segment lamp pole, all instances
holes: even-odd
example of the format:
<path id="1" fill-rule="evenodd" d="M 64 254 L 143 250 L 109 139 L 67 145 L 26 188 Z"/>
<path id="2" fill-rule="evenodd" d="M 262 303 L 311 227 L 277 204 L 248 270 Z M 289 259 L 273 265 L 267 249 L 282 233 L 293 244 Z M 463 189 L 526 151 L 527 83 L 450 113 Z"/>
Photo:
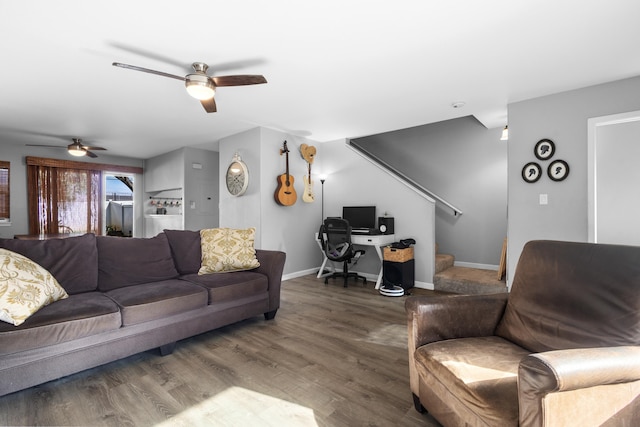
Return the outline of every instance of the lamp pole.
<path id="1" fill-rule="evenodd" d="M 320 179 L 321 185 L 321 215 L 322 215 L 321 219 L 321 223 L 323 223 L 324 219 L 324 187 L 325 179 L 323 178 Z"/>

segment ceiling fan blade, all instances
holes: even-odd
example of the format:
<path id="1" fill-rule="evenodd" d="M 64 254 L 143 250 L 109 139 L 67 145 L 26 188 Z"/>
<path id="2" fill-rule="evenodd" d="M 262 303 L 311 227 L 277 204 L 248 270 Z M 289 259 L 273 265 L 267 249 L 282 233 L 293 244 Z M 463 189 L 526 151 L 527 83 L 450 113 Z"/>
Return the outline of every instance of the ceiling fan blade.
<path id="1" fill-rule="evenodd" d="M 190 63 L 182 63 L 172 58 L 158 54 L 154 52 L 122 43 L 113 41 L 112 41 L 107 44 L 118 49 L 122 50 L 141 56 L 168 64 L 180 67 L 186 70 L 190 68 Z"/>
<path id="2" fill-rule="evenodd" d="M 158 75 L 175 79 L 183 81 L 185 80 L 185 76 L 179 76 L 154 70 L 149 69 L 141 67 L 115 62 L 113 62 L 112 65 L 117 67 L 129 69 L 137 71 L 140 71 L 152 74 Z"/>
<path id="3" fill-rule="evenodd" d="M 65 146 L 66 147 L 55 145 L 51 145 L 33 144 L 24 144 L 27 146 L 43 147 L 58 148 L 68 148 Z"/>
<path id="4" fill-rule="evenodd" d="M 106 148 L 93 146 L 89 146 L 83 145 L 83 148 L 87 150 L 107 150 Z"/>
<path id="5" fill-rule="evenodd" d="M 265 60 L 260 58 L 254 58 L 252 59 L 248 59 L 235 61 L 231 61 L 222 63 L 212 63 L 211 68 L 216 70 L 217 72 L 221 72 L 234 70 L 238 70 L 238 69 L 261 65 L 265 63 Z"/>
<path id="6" fill-rule="evenodd" d="M 86 155 L 93 158 L 97 158 L 98 156 L 94 153 L 90 151 L 85 149 Z"/>
<path id="7" fill-rule="evenodd" d="M 207 112 L 208 113 L 215 113 L 217 110 L 216 105 L 215 98 L 209 98 L 211 99 L 201 100 L 201 103 L 204 108 Z"/>
<path id="8" fill-rule="evenodd" d="M 264 76 L 260 75 L 232 75 L 230 76 L 215 76 L 210 78 L 214 81 L 216 86 L 235 86 L 250 85 L 268 83 Z"/>

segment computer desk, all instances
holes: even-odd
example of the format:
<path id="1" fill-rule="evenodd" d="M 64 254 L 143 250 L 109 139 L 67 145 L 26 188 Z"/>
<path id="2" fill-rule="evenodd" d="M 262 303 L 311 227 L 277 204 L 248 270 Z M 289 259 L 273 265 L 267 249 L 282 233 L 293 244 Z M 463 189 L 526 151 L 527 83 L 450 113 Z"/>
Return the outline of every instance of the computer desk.
<path id="1" fill-rule="evenodd" d="M 395 234 L 381 235 L 374 235 L 352 234 L 351 239 L 352 244 L 357 245 L 374 247 L 380 261 L 380 268 L 377 279 L 375 289 L 379 289 L 382 283 L 383 269 L 383 255 L 381 247 L 388 245 L 395 242 Z M 317 279 L 323 277 L 328 274 L 323 274 L 328 260 L 316 231 L 315 235 L 315 239 L 324 257 L 322 264 L 317 275 Z"/>

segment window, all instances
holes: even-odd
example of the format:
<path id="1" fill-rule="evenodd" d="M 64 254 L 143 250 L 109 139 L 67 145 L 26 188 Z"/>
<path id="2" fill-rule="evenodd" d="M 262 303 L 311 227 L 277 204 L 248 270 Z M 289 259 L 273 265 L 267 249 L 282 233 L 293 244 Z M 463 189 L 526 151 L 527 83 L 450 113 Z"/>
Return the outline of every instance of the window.
<path id="1" fill-rule="evenodd" d="M 124 167 L 85 162 L 81 162 L 31 157 L 27 157 L 27 178 L 29 210 L 29 234 L 88 233 L 102 234 L 102 205 L 103 201 L 102 182 L 102 175 L 104 170 L 118 170 L 134 173 L 142 173 L 142 169 L 134 167 Z"/>
<path id="2" fill-rule="evenodd" d="M 0 221 L 8 222 L 10 215 L 10 183 L 9 179 L 10 175 L 10 162 L 4 161 L 0 161 Z"/>

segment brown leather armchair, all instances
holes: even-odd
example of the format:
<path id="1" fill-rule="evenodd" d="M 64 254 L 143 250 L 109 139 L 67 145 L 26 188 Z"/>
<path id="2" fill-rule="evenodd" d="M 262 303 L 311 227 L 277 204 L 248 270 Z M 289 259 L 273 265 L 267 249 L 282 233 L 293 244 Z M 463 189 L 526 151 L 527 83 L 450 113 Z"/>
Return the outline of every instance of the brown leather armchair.
<path id="1" fill-rule="evenodd" d="M 405 306 L 408 319 L 410 385 L 417 411 L 428 410 L 443 426 L 640 426 L 640 247 L 552 241 L 533 241 L 526 244 L 519 260 L 510 293 L 487 295 L 420 296 L 407 298 Z"/>

